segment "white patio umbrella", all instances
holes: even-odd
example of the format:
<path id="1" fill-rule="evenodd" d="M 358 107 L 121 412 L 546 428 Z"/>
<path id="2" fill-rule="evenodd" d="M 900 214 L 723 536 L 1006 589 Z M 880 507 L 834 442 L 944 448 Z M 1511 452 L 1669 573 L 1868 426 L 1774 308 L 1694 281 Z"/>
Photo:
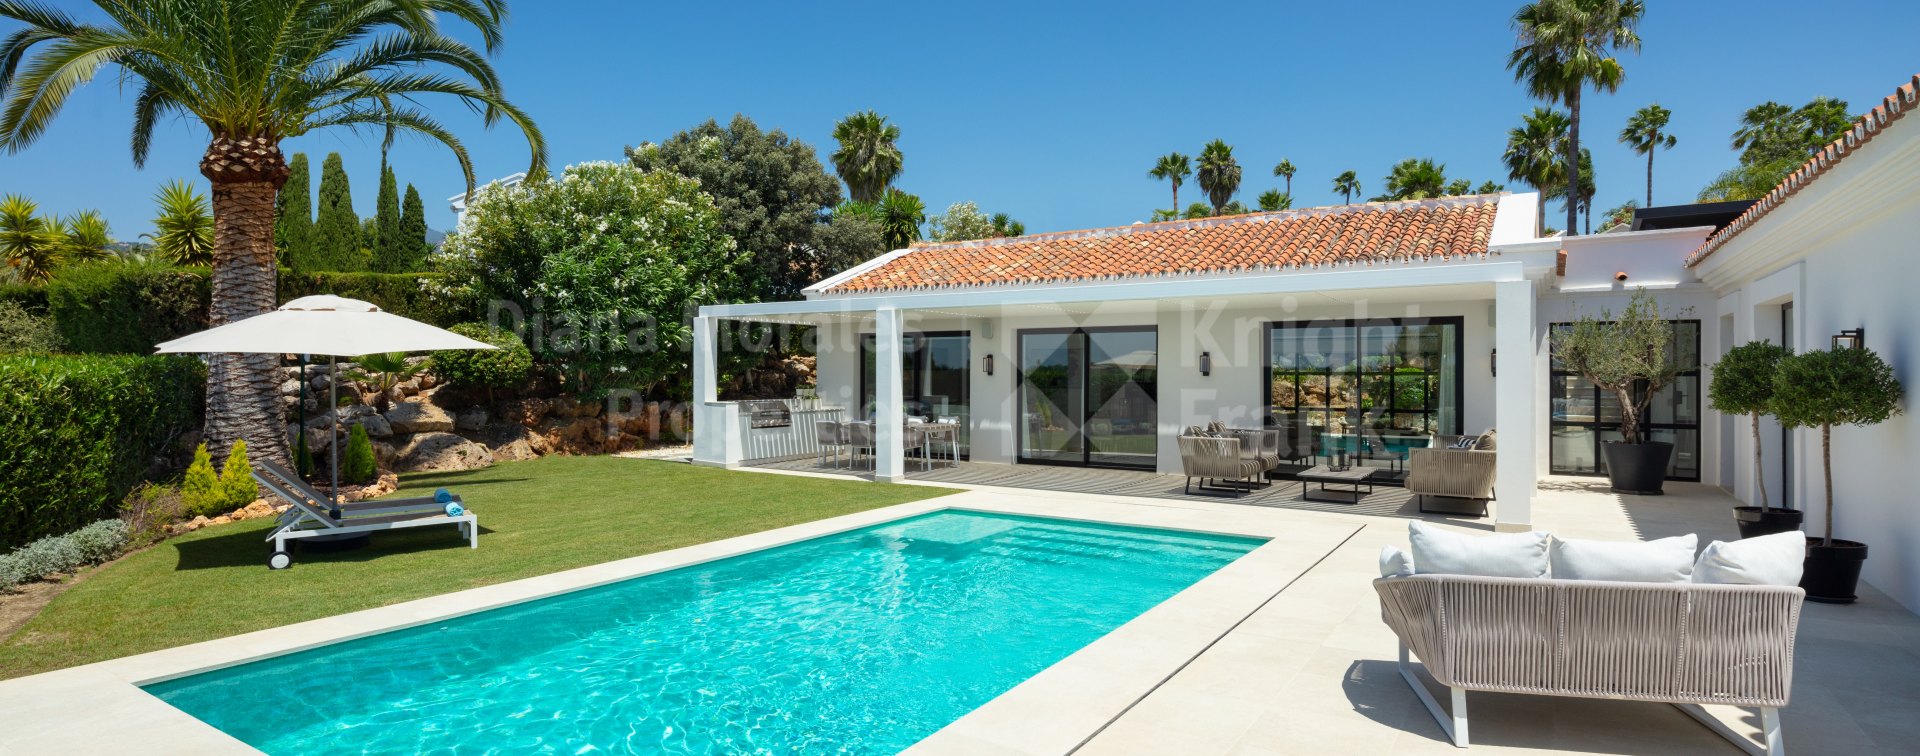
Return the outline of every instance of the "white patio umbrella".
<path id="1" fill-rule="evenodd" d="M 157 345 L 157 353 L 248 353 L 326 355 L 330 358 L 329 405 L 333 412 L 335 443 L 330 444 L 332 516 L 339 517 L 338 484 L 339 414 L 337 410 L 337 358 L 379 353 L 438 350 L 493 349 L 497 347 L 437 327 L 386 312 L 368 302 L 329 295 L 313 295 L 292 300 L 275 310 Z"/>

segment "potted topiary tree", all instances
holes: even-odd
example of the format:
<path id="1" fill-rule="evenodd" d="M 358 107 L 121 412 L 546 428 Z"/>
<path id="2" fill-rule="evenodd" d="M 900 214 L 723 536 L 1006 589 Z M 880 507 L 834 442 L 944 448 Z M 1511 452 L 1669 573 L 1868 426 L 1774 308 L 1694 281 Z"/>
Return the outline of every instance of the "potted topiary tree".
<path id="1" fill-rule="evenodd" d="M 1780 361 L 1791 353 L 1783 347 L 1766 341 L 1755 341 L 1731 349 L 1714 368 L 1708 391 L 1710 405 L 1718 412 L 1750 415 L 1753 431 L 1757 499 L 1759 506 L 1735 506 L 1737 525 L 1743 539 L 1800 529 L 1803 513 L 1795 509 L 1770 507 L 1764 479 L 1763 450 L 1760 422 L 1762 414 L 1770 412 L 1769 406 L 1773 398 L 1775 377 Z"/>
<path id="2" fill-rule="evenodd" d="M 1569 328 L 1555 332 L 1551 349 L 1565 369 L 1616 395 L 1618 403 L 1620 440 L 1602 444 L 1611 488 L 1618 493 L 1661 495 L 1674 445 L 1649 439 L 1642 420 L 1654 395 L 1671 383 L 1682 368 L 1672 350 L 1672 325 L 1661 315 L 1654 297 L 1641 288 L 1618 316 L 1604 310 L 1599 317 L 1583 316 Z"/>
<path id="3" fill-rule="evenodd" d="M 1787 427 L 1821 429 L 1822 466 L 1826 506 L 1823 538 L 1809 538 L 1802 584 L 1809 600 L 1831 603 L 1854 602 L 1856 585 L 1869 548 L 1864 543 L 1833 538 L 1834 508 L 1831 442 L 1832 428 L 1837 425 L 1872 425 L 1901 414 L 1902 388 L 1890 365 L 1864 346 L 1801 353 L 1783 358 L 1775 377 L 1772 413 Z"/>

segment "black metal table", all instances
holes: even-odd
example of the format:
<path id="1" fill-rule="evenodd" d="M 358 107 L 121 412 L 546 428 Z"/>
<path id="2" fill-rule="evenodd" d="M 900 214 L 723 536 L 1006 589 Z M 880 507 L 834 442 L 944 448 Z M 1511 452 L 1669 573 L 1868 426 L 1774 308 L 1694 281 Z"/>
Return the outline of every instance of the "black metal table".
<path id="1" fill-rule="evenodd" d="M 1298 473 L 1295 477 L 1302 482 L 1302 499 L 1309 501 L 1327 501 L 1337 503 L 1356 504 L 1365 497 L 1373 493 L 1373 477 L 1380 469 L 1353 465 L 1344 470 L 1336 470 L 1322 464 Z M 1319 484 L 1318 492 L 1309 488 L 1309 484 Z M 1328 488 L 1329 485 L 1344 486 L 1344 488 Z M 1315 498 L 1315 493 L 1324 498 Z"/>

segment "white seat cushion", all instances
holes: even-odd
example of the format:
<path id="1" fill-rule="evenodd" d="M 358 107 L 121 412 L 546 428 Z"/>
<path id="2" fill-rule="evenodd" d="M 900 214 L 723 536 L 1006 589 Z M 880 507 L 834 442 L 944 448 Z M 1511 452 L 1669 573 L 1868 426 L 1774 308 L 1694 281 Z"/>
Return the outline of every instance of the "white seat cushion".
<path id="1" fill-rule="evenodd" d="M 1413 522 L 1409 525 L 1413 564 L 1417 574 L 1448 574 L 1492 577 L 1543 578 L 1549 575 L 1548 533 L 1536 531 L 1524 533 L 1474 536 L 1456 533 L 1422 522 Z"/>
<path id="2" fill-rule="evenodd" d="M 1806 537 L 1800 530 L 1728 542 L 1716 541 L 1709 544 L 1699 557 L 1694 567 L 1692 583 L 1794 586 L 1799 584 L 1806 556 Z"/>
<path id="3" fill-rule="evenodd" d="M 1643 542 L 1553 538 L 1549 554 L 1552 577 L 1558 579 L 1661 583 L 1687 583 L 1693 572 L 1698 537 L 1692 534 Z"/>
<path id="4" fill-rule="evenodd" d="M 1382 548 L 1379 558 L 1379 566 L 1381 577 L 1385 578 L 1400 577 L 1407 577 L 1416 573 L 1410 555 L 1391 545 Z"/>

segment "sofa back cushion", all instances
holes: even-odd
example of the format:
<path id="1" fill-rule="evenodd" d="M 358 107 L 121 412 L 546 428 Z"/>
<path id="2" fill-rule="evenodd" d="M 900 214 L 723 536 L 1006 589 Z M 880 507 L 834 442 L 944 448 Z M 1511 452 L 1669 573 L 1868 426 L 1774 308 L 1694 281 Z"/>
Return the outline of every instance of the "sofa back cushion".
<path id="1" fill-rule="evenodd" d="M 1395 546 L 1387 545 L 1382 548 L 1379 557 L 1379 567 L 1382 578 L 1406 577 L 1415 574 L 1415 569 L 1410 556 Z"/>
<path id="2" fill-rule="evenodd" d="M 1713 541 L 1700 555 L 1694 567 L 1692 581 L 1696 583 L 1795 586 L 1799 584 L 1806 556 L 1806 537 L 1800 530 L 1728 542 Z"/>
<path id="3" fill-rule="evenodd" d="M 1453 532 L 1422 522 L 1413 522 L 1409 524 L 1413 566 L 1417 574 L 1449 574 L 1491 577 L 1542 578 L 1549 576 L 1548 533 L 1536 531 L 1524 533 L 1473 536 Z"/>
<path id="4" fill-rule="evenodd" d="M 1630 542 L 1553 538 L 1549 550 L 1551 575 L 1556 579 L 1659 583 L 1684 583 L 1689 581 L 1693 573 L 1698 537 L 1692 534 L 1642 542 Z"/>

